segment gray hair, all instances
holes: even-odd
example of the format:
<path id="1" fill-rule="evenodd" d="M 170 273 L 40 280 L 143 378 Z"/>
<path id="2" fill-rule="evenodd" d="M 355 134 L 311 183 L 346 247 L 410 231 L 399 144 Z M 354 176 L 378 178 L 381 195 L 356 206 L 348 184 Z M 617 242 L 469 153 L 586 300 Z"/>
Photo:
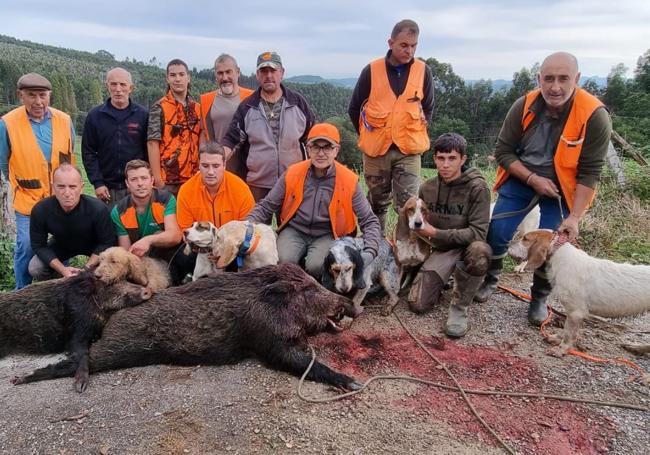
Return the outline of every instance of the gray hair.
<path id="1" fill-rule="evenodd" d="M 405 31 L 409 34 L 417 36 L 419 35 L 419 28 L 416 22 L 412 20 L 408 19 L 404 19 L 395 24 L 391 33 L 391 39 L 395 40 L 398 34 Z"/>
<path id="2" fill-rule="evenodd" d="M 238 71 L 240 70 L 236 60 L 234 57 L 226 53 L 221 53 L 216 59 L 214 63 L 214 65 L 215 69 L 218 64 L 223 63 L 228 60 L 232 61 L 232 62 Z"/>

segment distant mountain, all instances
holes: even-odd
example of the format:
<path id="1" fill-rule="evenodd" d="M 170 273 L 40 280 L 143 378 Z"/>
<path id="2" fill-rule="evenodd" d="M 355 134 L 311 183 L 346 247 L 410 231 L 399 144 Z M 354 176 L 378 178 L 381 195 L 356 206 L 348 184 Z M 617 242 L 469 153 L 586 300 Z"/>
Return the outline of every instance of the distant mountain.
<path id="1" fill-rule="evenodd" d="M 309 84 L 328 83 L 337 87 L 352 88 L 356 85 L 357 78 L 353 78 L 325 79 L 320 76 L 310 75 L 299 75 L 291 77 L 285 79 L 285 81 L 293 83 L 302 84 Z"/>

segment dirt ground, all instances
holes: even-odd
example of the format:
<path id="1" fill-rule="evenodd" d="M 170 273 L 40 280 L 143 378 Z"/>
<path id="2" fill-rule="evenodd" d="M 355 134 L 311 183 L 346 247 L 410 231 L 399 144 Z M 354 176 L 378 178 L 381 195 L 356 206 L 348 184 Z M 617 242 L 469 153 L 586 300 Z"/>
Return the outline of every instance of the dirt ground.
<path id="1" fill-rule="evenodd" d="M 404 381 L 377 382 L 355 397 L 324 404 L 311 404 L 297 397 L 298 378 L 267 369 L 253 359 L 237 365 L 184 367 L 154 366 L 92 375 L 89 389 L 81 395 L 73 391 L 71 378 L 19 386 L 10 385 L 11 378 L 54 360 L 14 356 L 0 360 L 0 454 L 236 454 L 265 453 L 366 454 L 401 453 L 428 454 L 496 454 L 505 452 L 472 415 L 458 393 Z M 465 388 L 541 392 L 650 406 L 650 388 L 632 380 L 636 371 L 623 365 L 590 363 L 573 357 L 558 359 L 544 355 L 548 347 L 525 319 L 526 305 L 508 294 L 498 293 L 487 303 L 473 306 L 471 316 L 472 330 L 462 341 L 450 341 L 443 336 L 446 309 L 438 308 L 423 317 L 410 314 L 403 303 L 397 307 L 398 314 L 439 359 L 447 365 Z M 647 454 L 650 446 L 650 412 L 536 399 L 469 395 L 479 413 L 518 454 Z M 312 340 L 319 359 L 363 381 L 378 373 L 405 374 L 450 384 L 444 372 L 406 334 L 394 317 L 381 317 L 377 307 L 370 307 L 341 335 L 322 334 Z M 650 314 L 622 322 L 632 328 L 632 332 L 609 325 L 587 326 L 582 335 L 582 347 L 592 354 L 610 358 L 632 356 L 619 348 L 620 342 L 650 342 L 650 327 Z M 306 382 L 303 391 L 311 398 L 333 396 L 339 392 L 325 385 Z M 507 276 L 504 282 L 525 291 L 531 275 Z M 650 358 L 633 358 L 645 370 L 650 372 Z"/>

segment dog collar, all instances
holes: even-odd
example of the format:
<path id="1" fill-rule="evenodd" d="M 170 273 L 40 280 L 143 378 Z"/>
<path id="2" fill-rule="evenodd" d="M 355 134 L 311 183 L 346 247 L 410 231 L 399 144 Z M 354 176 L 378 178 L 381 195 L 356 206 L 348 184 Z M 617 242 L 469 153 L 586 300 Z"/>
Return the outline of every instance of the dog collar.
<path id="1" fill-rule="evenodd" d="M 252 223 L 247 222 L 246 232 L 244 240 L 240 247 L 236 259 L 238 269 L 243 267 L 243 265 L 245 256 L 254 252 L 259 244 L 260 236 L 258 235 L 254 235 L 254 227 Z"/>
<path id="2" fill-rule="evenodd" d="M 211 246 L 207 247 L 203 246 L 199 246 L 195 244 L 192 244 L 191 247 L 192 252 L 197 253 L 211 253 L 213 250 Z"/>

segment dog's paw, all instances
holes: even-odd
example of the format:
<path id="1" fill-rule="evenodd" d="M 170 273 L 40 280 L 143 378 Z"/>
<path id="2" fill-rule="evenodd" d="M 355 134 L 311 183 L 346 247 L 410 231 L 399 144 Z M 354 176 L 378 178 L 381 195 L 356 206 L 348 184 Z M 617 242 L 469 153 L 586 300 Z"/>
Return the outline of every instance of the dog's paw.
<path id="1" fill-rule="evenodd" d="M 559 334 L 551 334 L 547 336 L 546 341 L 550 344 L 555 346 L 559 346 L 561 344 L 562 340 L 562 336 Z"/>
<path id="2" fill-rule="evenodd" d="M 26 377 L 20 377 L 16 376 L 11 379 L 11 383 L 14 385 L 26 384 L 24 383 L 26 383 L 25 378 Z"/>
<path id="3" fill-rule="evenodd" d="M 546 354 L 553 357 L 560 358 L 564 357 L 567 353 L 569 349 L 567 346 L 566 346 L 558 345 L 560 346 L 555 346 L 551 348 L 546 351 Z"/>

